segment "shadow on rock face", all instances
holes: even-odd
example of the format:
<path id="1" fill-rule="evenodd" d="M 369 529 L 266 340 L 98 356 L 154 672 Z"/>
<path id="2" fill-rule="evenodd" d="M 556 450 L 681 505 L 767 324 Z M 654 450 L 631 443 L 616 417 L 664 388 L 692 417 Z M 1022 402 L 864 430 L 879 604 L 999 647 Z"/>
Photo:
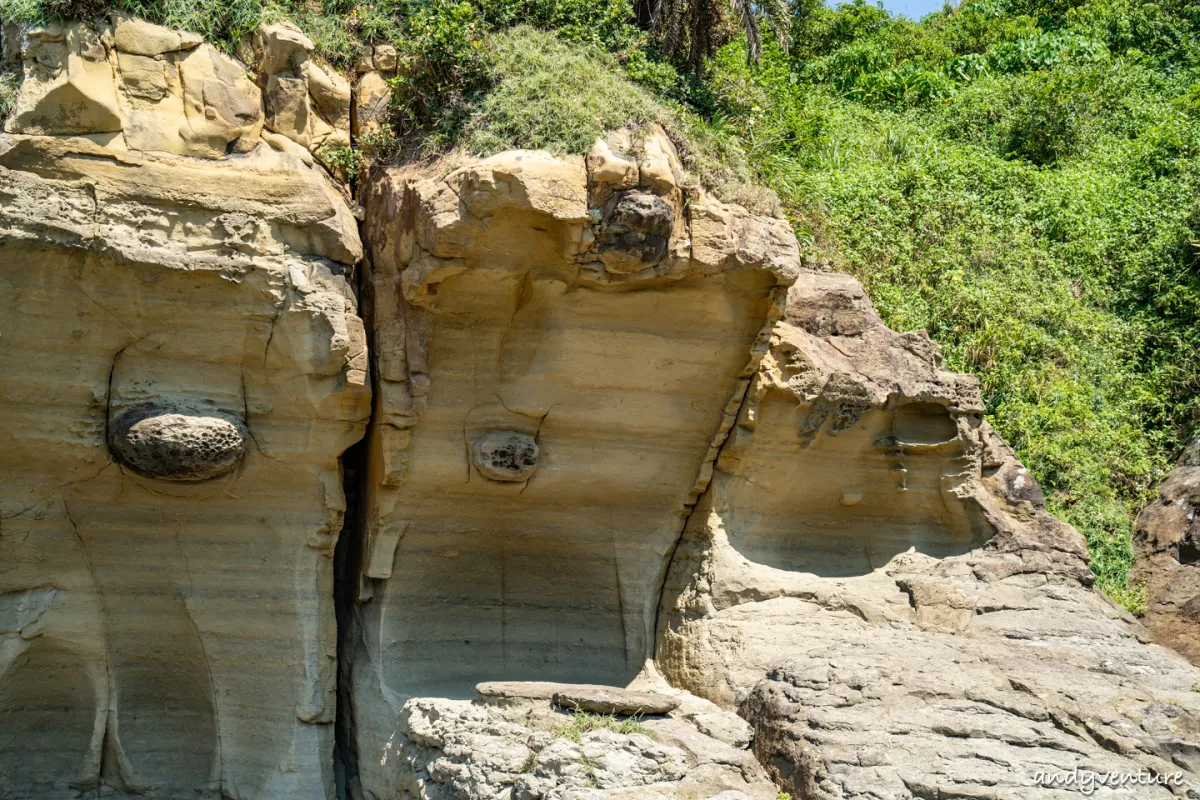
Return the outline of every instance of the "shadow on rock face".
<path id="1" fill-rule="evenodd" d="M 229 473 L 238 465 L 245 452 L 248 433 L 242 421 L 228 414 L 214 410 L 198 410 L 187 406 L 162 403 L 151 403 L 126 410 L 110 422 L 108 438 L 110 449 L 117 460 L 140 474 L 164 480 L 193 482 L 207 480 Z"/>

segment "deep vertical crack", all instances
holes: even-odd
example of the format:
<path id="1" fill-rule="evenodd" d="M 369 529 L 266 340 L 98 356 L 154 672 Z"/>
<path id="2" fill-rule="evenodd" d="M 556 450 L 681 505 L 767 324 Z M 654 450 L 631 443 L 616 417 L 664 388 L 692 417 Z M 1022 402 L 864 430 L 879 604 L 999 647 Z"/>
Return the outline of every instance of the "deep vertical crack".
<path id="1" fill-rule="evenodd" d="M 374 360 L 376 352 L 373 289 L 369 273 L 370 263 L 368 254 L 355 271 L 357 312 L 363 322 L 368 356 L 368 373 L 372 389 L 371 410 L 362 439 L 346 450 L 340 459 L 346 508 L 334 550 L 333 583 L 336 643 L 335 704 L 333 766 L 336 796 L 340 800 L 362 800 L 358 776 L 358 756 L 355 738 L 354 707 L 351 689 L 352 650 L 361 644 L 362 630 L 357 618 L 359 576 L 366 580 L 363 569 L 366 541 L 369 497 L 366 488 L 369 460 L 369 442 L 374 434 L 380 389 L 378 367 Z M 367 244 L 363 223 L 359 222 L 360 237 Z"/>
<path id="2" fill-rule="evenodd" d="M 335 702 L 336 706 L 334 737 L 334 773 L 338 800 L 357 800 L 360 796 L 357 790 L 357 751 L 354 740 L 354 710 L 350 687 L 351 653 L 361 632 L 356 616 L 358 576 L 362 573 L 362 563 L 365 534 L 365 505 L 368 499 L 363 484 L 367 474 L 367 436 L 342 455 L 343 483 L 347 507 L 334 551 L 333 579 L 337 658 Z"/>

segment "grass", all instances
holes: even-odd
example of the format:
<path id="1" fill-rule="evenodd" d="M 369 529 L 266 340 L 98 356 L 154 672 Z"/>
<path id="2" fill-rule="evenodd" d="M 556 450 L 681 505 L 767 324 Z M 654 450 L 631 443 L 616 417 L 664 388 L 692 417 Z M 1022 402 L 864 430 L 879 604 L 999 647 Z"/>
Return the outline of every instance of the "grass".
<path id="1" fill-rule="evenodd" d="M 571 721 L 555 730 L 555 735 L 560 738 L 565 738 L 577 743 L 581 741 L 583 734 L 591 731 L 606 730 L 625 735 L 636 734 L 649 735 L 649 731 L 640 723 L 640 717 L 618 717 L 614 715 L 598 715 L 580 709 L 576 709 L 571 712 Z"/>
<path id="2" fill-rule="evenodd" d="M 1145 582 L 1129 581 L 1125 587 L 1113 587 L 1109 589 L 1108 594 L 1117 603 L 1136 616 L 1140 617 L 1145 614 L 1147 606 L 1147 591 Z"/>
<path id="3" fill-rule="evenodd" d="M 591 45 L 573 45 L 548 32 L 522 26 L 491 36 L 487 42 L 494 85 L 470 110 L 459 137 L 472 153 L 487 154 L 514 148 L 544 149 L 557 154 L 585 153 L 605 132 L 623 127 L 642 128 L 663 114 L 663 107 L 645 90 L 624 78 L 609 54 Z"/>
<path id="4" fill-rule="evenodd" d="M 4 71 L 0 73 L 0 122 L 4 119 L 11 110 L 16 99 L 18 82 L 15 73 Z"/>

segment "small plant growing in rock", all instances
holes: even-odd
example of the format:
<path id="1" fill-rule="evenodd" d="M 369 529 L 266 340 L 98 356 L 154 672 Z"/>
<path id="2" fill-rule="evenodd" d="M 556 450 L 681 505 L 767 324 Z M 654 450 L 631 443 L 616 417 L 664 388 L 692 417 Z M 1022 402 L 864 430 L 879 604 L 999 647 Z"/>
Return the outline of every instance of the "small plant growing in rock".
<path id="1" fill-rule="evenodd" d="M 1147 595 L 1146 585 L 1144 581 L 1135 582 L 1131 580 L 1125 587 L 1115 587 L 1107 589 L 1108 596 L 1136 617 L 1141 617 L 1146 613 Z"/>
<path id="2" fill-rule="evenodd" d="M 352 186 L 369 165 L 361 151 L 349 145 L 322 148 L 317 155 L 320 160 L 338 180 L 345 184 Z"/>
<path id="3" fill-rule="evenodd" d="M 614 715 L 598 715 L 576 708 L 571 714 L 571 722 L 556 729 L 555 734 L 561 738 L 566 738 L 575 742 L 580 742 L 583 733 L 596 730 L 608 730 L 619 734 L 628 735 L 636 733 L 648 735 L 649 731 L 640 723 L 640 717 L 619 718 Z"/>
<path id="4" fill-rule="evenodd" d="M 4 120 L 11 110 L 12 106 L 15 102 L 18 90 L 18 80 L 17 75 L 13 72 L 5 71 L 0 73 L 0 121 Z"/>
<path id="5" fill-rule="evenodd" d="M 579 762 L 585 768 L 586 784 L 588 788 L 597 788 L 595 765 L 586 755 L 581 755 Z"/>

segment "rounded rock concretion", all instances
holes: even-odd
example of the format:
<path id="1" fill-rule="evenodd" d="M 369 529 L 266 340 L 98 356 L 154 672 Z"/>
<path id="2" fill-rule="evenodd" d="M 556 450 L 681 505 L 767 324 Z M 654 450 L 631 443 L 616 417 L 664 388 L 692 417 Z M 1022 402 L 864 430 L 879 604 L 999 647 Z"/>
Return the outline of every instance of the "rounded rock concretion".
<path id="1" fill-rule="evenodd" d="M 619 200 L 599 238 L 598 251 L 609 272 L 622 273 L 635 272 L 659 264 L 666 256 L 675 221 L 671 207 L 659 196 L 632 192 Z"/>
<path id="2" fill-rule="evenodd" d="M 115 418 L 109 426 L 109 447 L 117 460 L 142 475 L 163 480 L 195 482 L 215 478 L 228 473 L 236 467 L 245 453 L 248 434 L 244 424 L 235 417 L 211 410 L 201 411 L 185 408 L 155 404 L 129 409 Z"/>
<path id="3" fill-rule="evenodd" d="M 472 459 L 477 469 L 484 477 L 492 480 L 510 482 L 521 482 L 529 479 L 537 468 L 539 449 L 533 437 L 527 434 L 513 431 L 492 431 L 477 439 L 472 449 Z"/>

